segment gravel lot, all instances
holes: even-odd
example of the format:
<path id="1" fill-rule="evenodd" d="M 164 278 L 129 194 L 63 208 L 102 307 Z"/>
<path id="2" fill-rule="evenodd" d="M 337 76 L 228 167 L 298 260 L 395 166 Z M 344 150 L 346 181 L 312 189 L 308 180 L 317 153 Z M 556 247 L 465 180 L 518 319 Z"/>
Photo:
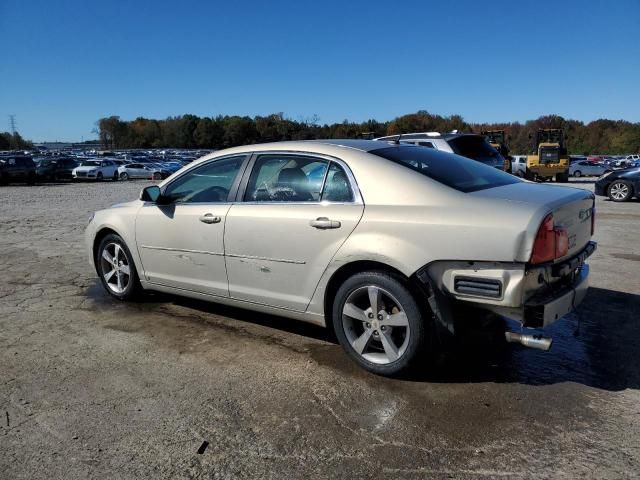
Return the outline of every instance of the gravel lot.
<path id="1" fill-rule="evenodd" d="M 104 294 L 86 260 L 82 244 L 83 229 L 91 212 L 135 197 L 146 182 L 0 187 L 0 478 L 363 478 L 455 478 L 538 477 L 639 478 L 640 470 L 640 202 L 617 204 L 597 198 L 597 239 L 600 248 L 591 259 L 591 291 L 578 313 L 553 325 L 554 347 L 547 353 L 495 344 L 472 345 L 453 354 L 448 367 L 415 379 L 393 380 L 376 377 L 357 369 L 322 329 L 284 319 L 166 296 L 152 296 L 138 304 L 117 303 Z M 573 185 L 591 189 L 593 184 L 583 181 Z"/>

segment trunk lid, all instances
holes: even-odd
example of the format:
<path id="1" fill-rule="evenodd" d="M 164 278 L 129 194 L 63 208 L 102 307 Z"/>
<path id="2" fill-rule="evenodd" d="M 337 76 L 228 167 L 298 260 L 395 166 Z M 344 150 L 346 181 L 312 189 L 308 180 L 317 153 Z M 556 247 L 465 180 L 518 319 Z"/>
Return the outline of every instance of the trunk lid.
<path id="1" fill-rule="evenodd" d="M 569 240 L 569 247 L 567 255 L 555 260 L 560 261 L 576 254 L 584 248 L 591 238 L 591 223 L 594 213 L 594 197 L 592 193 L 581 189 L 556 185 L 547 185 L 528 182 L 522 182 L 470 193 L 470 195 L 485 198 L 492 198 L 520 204 L 528 204 L 534 207 L 530 229 L 526 236 L 530 249 L 538 229 L 543 220 L 549 213 L 553 213 L 555 225 L 564 227 L 567 231 Z"/>

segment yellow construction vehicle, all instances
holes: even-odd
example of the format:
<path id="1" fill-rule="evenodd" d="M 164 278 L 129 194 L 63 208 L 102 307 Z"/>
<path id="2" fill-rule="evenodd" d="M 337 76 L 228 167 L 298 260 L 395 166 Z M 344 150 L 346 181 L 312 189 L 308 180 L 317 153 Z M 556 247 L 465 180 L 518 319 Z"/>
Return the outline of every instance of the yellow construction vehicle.
<path id="1" fill-rule="evenodd" d="M 560 129 L 540 129 L 537 133 L 534 141 L 532 154 L 527 156 L 526 178 L 530 180 L 538 180 L 542 181 L 554 179 L 558 182 L 568 182 L 569 176 L 569 158 L 565 144 L 564 132 Z"/>
<path id="2" fill-rule="evenodd" d="M 507 138 L 504 130 L 489 130 L 485 131 L 480 132 L 486 139 L 490 145 L 500 153 L 505 160 L 503 166 L 503 170 L 509 173 L 512 173 L 511 162 L 512 158 L 509 153 L 509 148 L 507 144 Z"/>

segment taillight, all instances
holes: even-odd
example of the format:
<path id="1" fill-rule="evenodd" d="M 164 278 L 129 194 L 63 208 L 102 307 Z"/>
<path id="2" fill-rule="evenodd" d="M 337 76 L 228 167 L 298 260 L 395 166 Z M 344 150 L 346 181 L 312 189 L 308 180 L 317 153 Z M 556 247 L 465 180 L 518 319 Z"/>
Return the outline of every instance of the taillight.
<path id="1" fill-rule="evenodd" d="M 547 262 L 565 256 L 568 252 L 568 234 L 566 229 L 562 227 L 554 225 L 553 215 L 549 214 L 543 221 L 536 235 L 530 262 L 535 264 Z"/>

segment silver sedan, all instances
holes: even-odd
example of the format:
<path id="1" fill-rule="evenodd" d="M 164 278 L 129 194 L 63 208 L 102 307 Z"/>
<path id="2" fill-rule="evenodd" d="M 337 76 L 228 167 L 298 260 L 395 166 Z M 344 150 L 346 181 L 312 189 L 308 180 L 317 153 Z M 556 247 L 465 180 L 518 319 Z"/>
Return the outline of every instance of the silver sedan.
<path id="1" fill-rule="evenodd" d="M 96 213 L 85 230 L 88 256 L 108 294 L 125 301 L 147 290 L 168 292 L 297 319 L 332 328 L 343 347 L 359 365 L 378 374 L 393 375 L 405 370 L 441 339 L 455 334 L 463 321 L 458 312 L 475 321 L 483 314 L 504 316 L 521 322 L 524 327 L 543 328 L 571 311 L 583 299 L 587 288 L 588 266 L 583 262 L 596 249 L 592 237 L 594 196 L 589 192 L 572 188 L 531 183 L 466 158 L 413 145 L 374 141 L 322 141 L 248 145 L 218 152 L 196 161 L 156 186 L 145 187 L 138 199 Z M 506 332 L 506 339 L 547 349 L 549 344 L 525 333 Z"/>

